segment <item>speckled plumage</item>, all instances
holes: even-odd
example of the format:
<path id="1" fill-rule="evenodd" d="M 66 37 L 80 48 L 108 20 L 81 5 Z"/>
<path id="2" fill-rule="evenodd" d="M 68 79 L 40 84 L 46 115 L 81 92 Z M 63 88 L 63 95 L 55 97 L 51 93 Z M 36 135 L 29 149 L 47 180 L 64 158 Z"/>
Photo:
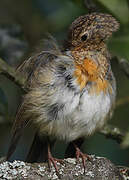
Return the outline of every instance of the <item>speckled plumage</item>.
<path id="1" fill-rule="evenodd" d="M 75 20 L 69 28 L 67 44 L 67 48 L 63 51 L 58 48 L 53 47 L 47 51 L 43 51 L 24 62 L 19 69 L 26 78 L 25 88 L 27 88 L 27 92 L 23 99 L 23 102 L 17 114 L 13 129 L 13 133 L 12 144 L 9 150 L 8 157 L 10 156 L 14 148 L 13 143 L 17 142 L 20 133 L 25 126 L 31 121 L 35 125 L 40 136 L 47 136 L 51 139 L 58 139 L 70 142 L 82 137 L 85 137 L 90 135 L 96 130 L 100 129 L 108 118 L 112 111 L 115 100 L 116 92 L 116 88 L 115 79 L 111 70 L 110 61 L 110 56 L 106 46 L 105 42 L 112 34 L 112 32 L 117 30 L 119 25 L 117 21 L 111 15 L 99 13 L 94 13 L 82 16 L 81 16 Z"/>

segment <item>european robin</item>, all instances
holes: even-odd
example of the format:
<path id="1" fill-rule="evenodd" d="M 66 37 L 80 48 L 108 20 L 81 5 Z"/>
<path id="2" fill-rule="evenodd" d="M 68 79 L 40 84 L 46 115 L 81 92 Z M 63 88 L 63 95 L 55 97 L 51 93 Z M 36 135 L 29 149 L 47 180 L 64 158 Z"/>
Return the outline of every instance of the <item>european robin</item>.
<path id="1" fill-rule="evenodd" d="M 11 156 L 15 149 L 23 130 L 29 123 L 33 123 L 37 130 L 37 134 L 39 138 L 35 137 L 36 142 L 42 141 L 43 136 L 46 139 L 42 145 L 40 151 L 44 149 L 44 145 L 48 147 L 48 155 L 47 157 L 49 164 L 53 164 L 58 173 L 58 170 L 55 162 L 57 159 L 53 158 L 51 152 L 51 146 L 55 140 L 61 140 L 72 143 L 76 151 L 77 158 L 82 157 L 84 167 L 85 169 L 85 161 L 86 155 L 82 153 L 77 145 L 83 143 L 82 139 L 92 134 L 97 130 L 101 129 L 112 113 L 116 95 L 116 84 L 114 76 L 111 69 L 110 60 L 110 56 L 105 42 L 112 34 L 115 31 L 119 28 L 119 24 L 114 17 L 108 14 L 96 13 L 92 13 L 87 15 L 81 16 L 74 21 L 69 28 L 66 44 L 63 50 L 51 43 L 51 48 L 44 50 L 23 62 L 19 69 L 26 79 L 25 84 L 27 91 L 23 98 L 22 103 L 17 113 L 13 128 L 13 133 L 10 147 L 7 156 L 7 160 Z M 66 150 L 66 155 L 68 154 Z"/>

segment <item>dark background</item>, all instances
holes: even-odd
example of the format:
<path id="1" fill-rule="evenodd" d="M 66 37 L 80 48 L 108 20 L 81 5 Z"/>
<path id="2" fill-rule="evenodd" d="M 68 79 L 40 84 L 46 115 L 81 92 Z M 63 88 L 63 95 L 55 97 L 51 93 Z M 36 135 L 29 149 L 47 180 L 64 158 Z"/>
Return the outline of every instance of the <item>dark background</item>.
<path id="1" fill-rule="evenodd" d="M 75 18 L 81 15 L 88 13 L 87 2 L 88 1 L 80 0 L 21 0 L 23 1 L 16 0 L 0 0 L 0 57 L 6 61 L 10 65 L 15 68 L 25 59 L 29 57 L 34 50 L 36 46 L 43 37 L 46 32 L 50 33 L 57 39 L 59 44 L 61 45 L 66 36 L 68 27 Z M 116 17 L 116 18 L 120 23 L 120 30 L 112 38 L 108 43 L 108 46 L 113 56 L 118 56 L 121 58 L 129 59 L 129 3 L 125 0 L 95 0 L 90 4 L 91 10 L 96 9 L 96 11 L 109 13 Z M 2 75 L 0 75 L 0 156 L 5 156 L 9 145 L 11 134 L 11 127 L 14 120 L 16 111 L 22 95 L 22 90 L 11 81 Z M 90 154 L 95 154 L 99 156 L 103 156 L 108 158 L 117 165 L 129 165 L 129 142 L 128 133 L 123 143 L 123 146 L 119 144 L 114 140 L 108 139 L 98 133 L 97 132 L 94 136 L 87 138 L 82 148 L 86 152 Z M 117 82 L 117 102 L 122 99 L 128 97 L 129 99 L 129 81 L 121 69 L 120 65 L 118 63 L 115 58 L 111 60 L 112 66 Z M 129 132 L 129 101 L 116 107 L 113 118 L 108 122 L 120 128 L 123 132 Z M 24 160 L 32 140 L 33 134 L 33 128 L 27 128 L 12 159 L 17 159 Z M 62 157 L 66 146 L 64 143 L 60 142 L 55 146 L 54 152 L 58 157 Z"/>

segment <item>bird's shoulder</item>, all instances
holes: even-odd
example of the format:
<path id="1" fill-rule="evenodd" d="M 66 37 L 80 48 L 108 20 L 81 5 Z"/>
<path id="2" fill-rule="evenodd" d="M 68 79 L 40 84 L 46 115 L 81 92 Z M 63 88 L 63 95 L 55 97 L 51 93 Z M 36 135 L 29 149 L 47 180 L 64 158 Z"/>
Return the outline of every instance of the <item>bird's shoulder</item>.
<path id="1" fill-rule="evenodd" d="M 17 69 L 17 71 L 21 73 L 25 80 L 25 88 L 31 85 L 35 81 L 42 81 L 42 84 L 44 80 L 44 83 L 49 81 L 53 78 L 53 74 L 55 74 L 58 70 L 60 73 L 61 69 L 62 71 L 66 68 L 71 66 L 69 65 L 72 63 L 73 59 L 58 47 L 57 44 L 52 41 L 51 44 L 49 41 L 49 45 L 44 48 L 44 46 L 40 52 L 37 52 L 29 58 L 22 63 Z M 47 41 L 46 39 L 45 41 Z"/>

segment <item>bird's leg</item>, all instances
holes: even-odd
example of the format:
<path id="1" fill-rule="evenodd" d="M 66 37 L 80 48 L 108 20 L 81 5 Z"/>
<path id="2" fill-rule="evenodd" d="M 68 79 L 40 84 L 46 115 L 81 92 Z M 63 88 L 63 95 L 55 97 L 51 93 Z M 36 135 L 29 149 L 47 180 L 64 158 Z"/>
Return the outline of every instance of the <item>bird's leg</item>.
<path id="1" fill-rule="evenodd" d="M 62 163 L 63 160 L 61 159 L 54 158 L 51 153 L 50 146 L 50 144 L 48 144 L 48 162 L 49 168 L 51 168 L 51 164 L 53 164 L 54 167 L 58 176 L 59 176 L 59 173 L 56 162 Z"/>
<path id="2" fill-rule="evenodd" d="M 84 138 L 82 138 L 84 137 L 80 138 L 71 142 L 70 143 L 67 148 L 65 152 L 65 158 L 69 158 L 70 157 L 71 158 L 76 157 L 76 158 L 78 161 L 80 157 L 82 160 L 83 165 L 84 169 L 84 172 L 85 174 L 86 160 L 87 159 L 91 161 L 91 159 L 88 155 L 81 152 L 80 148 L 81 146 L 84 142 Z"/>
<path id="3" fill-rule="evenodd" d="M 76 152 L 76 157 L 78 161 L 80 157 L 82 160 L 83 167 L 84 169 L 84 174 L 85 172 L 86 164 L 86 160 L 87 158 L 90 162 L 91 161 L 91 157 L 90 159 L 89 155 L 82 153 L 81 151 L 73 141 L 73 144 L 75 148 Z"/>
<path id="4" fill-rule="evenodd" d="M 72 158 L 76 157 L 76 150 L 74 145 L 75 143 L 77 147 L 80 148 L 82 144 L 83 144 L 85 139 L 83 137 L 81 138 L 80 138 L 69 143 L 68 147 L 66 149 L 65 154 L 65 158 Z"/>

